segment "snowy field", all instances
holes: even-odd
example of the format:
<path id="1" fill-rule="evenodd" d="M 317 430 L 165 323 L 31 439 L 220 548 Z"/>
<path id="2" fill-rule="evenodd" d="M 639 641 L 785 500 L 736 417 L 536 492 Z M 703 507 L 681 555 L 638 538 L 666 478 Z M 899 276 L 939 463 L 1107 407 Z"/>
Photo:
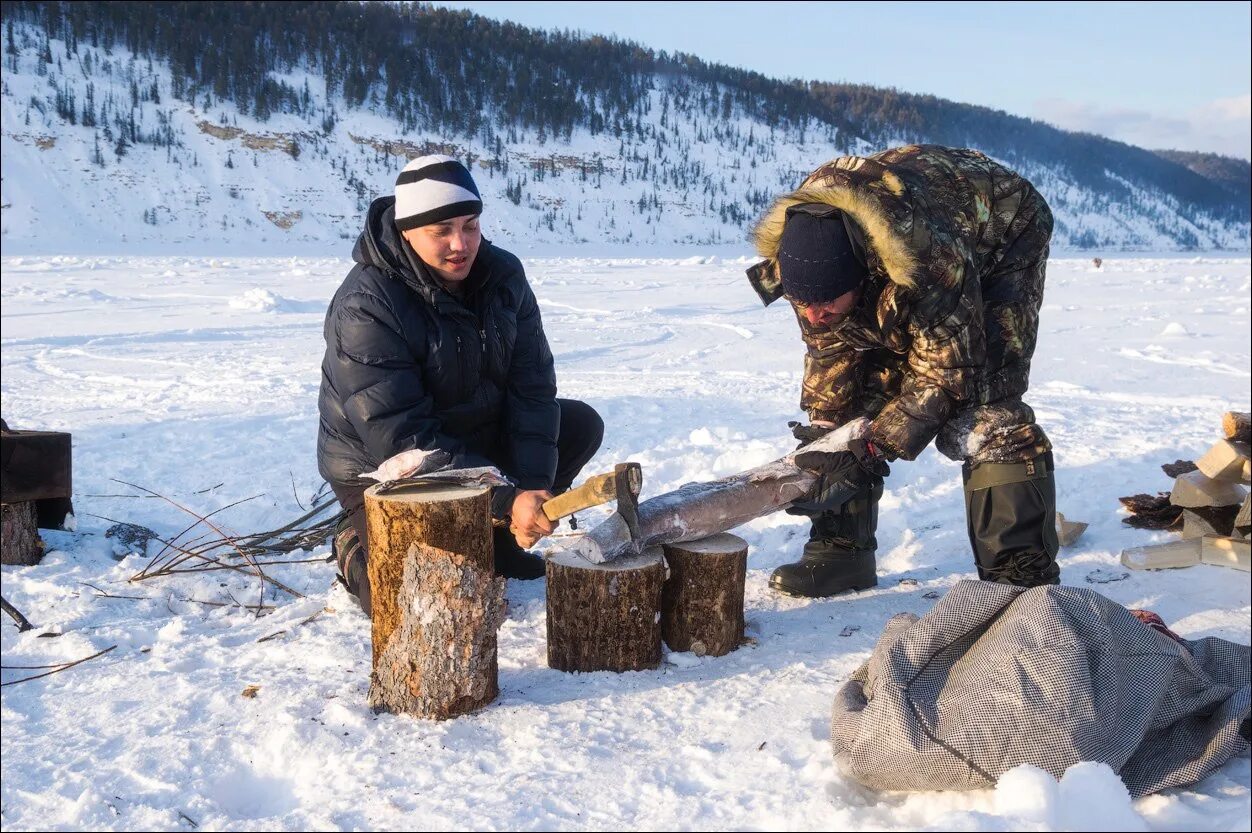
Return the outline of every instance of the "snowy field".
<path id="1" fill-rule="evenodd" d="M 964 530 L 959 467 L 929 449 L 918 462 L 895 465 L 881 511 L 878 589 L 828 600 L 784 599 L 766 588 L 771 569 L 798 556 L 807 530 L 801 519 L 779 514 L 737 530 L 751 542 L 746 605 L 750 645 L 719 659 L 671 654 L 656 672 L 570 675 L 546 667 L 544 582 L 509 583 L 509 616 L 500 633 L 500 698 L 480 714 L 438 724 L 370 712 L 365 703 L 370 662 L 368 622 L 334 581 L 326 545 L 270 572 L 304 598 L 268 588 L 266 615 L 202 602 L 256 604 L 256 580 L 221 572 L 128 582 L 146 561 L 102 535 L 116 518 L 173 536 L 189 522 L 176 508 L 113 481 L 141 484 L 203 513 L 261 494 L 214 517 L 233 533 L 271 529 L 297 517 L 321 484 L 314 458 L 323 311 L 348 266 L 346 259 L 99 258 L 5 257 L 2 283 L 3 415 L 12 427 L 72 431 L 77 531 L 46 533 L 51 551 L 39 567 L 3 569 L 3 594 L 41 628 L 20 636 L 6 618 L 1 628 L 3 665 L 46 665 L 117 649 L 67 672 L 3 689 L 1 820 L 6 830 L 42 828 L 192 829 L 834 829 L 1250 829 L 1249 758 L 1237 758 L 1195 788 L 1149 797 L 1132 804 L 1092 772 L 1075 772 L 1061 785 L 1017 771 L 994 791 L 875 795 L 836 774 L 828 740 L 834 691 L 867 656 L 884 622 L 899 610 L 921 613 L 973 567 Z M 1102 271 L 1078 256 L 1052 261 L 1030 400 L 1057 447 L 1059 509 L 1092 527 L 1061 559 L 1063 582 L 1093 587 L 1125 605 L 1153 609 L 1183 636 L 1250 640 L 1249 576 L 1216 567 L 1127 575 L 1116 559 L 1121 549 L 1167 537 L 1124 527 L 1117 496 L 1169 487 L 1158 464 L 1201 454 L 1215 439 L 1222 411 L 1250 406 L 1250 259 L 1106 257 Z M 587 474 L 630 458 L 643 464 L 646 496 L 758 465 L 792 448 L 785 421 L 797 418 L 802 345 L 786 305 L 762 308 L 742 276 L 749 260 L 696 254 L 689 259 L 531 259 L 526 262 L 557 360 L 561 396 L 586 399 L 606 417 L 607 439 Z M 4 670 L 6 682 L 37 672 Z"/>

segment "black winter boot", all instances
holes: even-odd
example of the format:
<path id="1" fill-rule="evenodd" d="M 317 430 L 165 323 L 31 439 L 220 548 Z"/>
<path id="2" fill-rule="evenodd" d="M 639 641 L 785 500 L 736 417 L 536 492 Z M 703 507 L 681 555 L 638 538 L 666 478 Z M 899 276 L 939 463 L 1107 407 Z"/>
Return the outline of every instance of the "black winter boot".
<path id="1" fill-rule="evenodd" d="M 821 513 L 813 517 L 810 536 L 799 562 L 779 566 L 770 577 L 770 588 L 789 595 L 807 597 L 827 597 L 851 590 L 862 590 L 876 586 L 876 530 L 878 515 L 878 501 L 884 489 L 879 484 L 862 492 L 835 511 Z"/>
<path id="2" fill-rule="evenodd" d="M 361 546 L 359 535 L 348 517 L 338 524 L 332 545 L 338 569 L 337 578 L 357 601 L 366 615 L 371 617 L 371 594 L 365 549 Z"/>
<path id="3" fill-rule="evenodd" d="M 501 577 L 523 580 L 530 580 L 545 577 L 545 564 L 544 559 L 521 548 L 510 531 L 503 527 L 495 527 L 493 531 L 495 573 Z"/>
<path id="4" fill-rule="evenodd" d="M 964 467 L 964 488 L 969 534 L 981 580 L 1026 587 L 1059 584 L 1059 568 L 1056 563 L 1059 546 L 1056 529 L 1055 479 L 1052 454 L 1048 453 L 1022 463 L 985 463 Z"/>

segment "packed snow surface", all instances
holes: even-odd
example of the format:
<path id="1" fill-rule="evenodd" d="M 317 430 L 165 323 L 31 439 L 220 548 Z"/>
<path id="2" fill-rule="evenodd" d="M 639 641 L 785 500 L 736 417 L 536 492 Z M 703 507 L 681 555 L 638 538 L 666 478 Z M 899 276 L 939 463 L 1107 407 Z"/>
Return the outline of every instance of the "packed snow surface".
<path id="1" fill-rule="evenodd" d="M 369 623 L 336 583 L 325 544 L 269 572 L 304 598 L 267 586 L 263 617 L 236 605 L 258 603 L 257 581 L 222 571 L 129 582 L 147 560 L 103 533 L 118 520 L 174 536 L 190 522 L 179 509 L 116 481 L 140 484 L 203 514 L 260 494 L 213 517 L 235 534 L 270 529 L 297 518 L 321 484 L 314 457 L 323 310 L 350 265 L 345 258 L 38 257 L 3 259 L 3 417 L 14 427 L 72 431 L 77 532 L 46 532 L 50 552 L 39 566 L 3 568 L 3 595 L 40 627 L 24 635 L 0 625 L 4 666 L 50 665 L 117 648 L 70 671 L 4 688 L 0 818 L 5 828 L 396 829 L 1249 829 L 1250 761 L 1239 757 L 1200 784 L 1131 802 L 1114 772 L 1090 764 L 1074 768 L 1060 780 L 1024 766 L 1007 774 L 994 791 L 875 795 L 835 773 L 828 737 L 832 695 L 869 653 L 886 619 L 901 610 L 923 614 L 957 580 L 973 576 L 957 465 L 929 450 L 917 461 L 895 463 L 881 507 L 878 588 L 823 601 L 780 597 L 766 588 L 771 569 L 797 558 L 807 533 L 803 520 L 780 513 L 737 529 L 751 544 L 746 602 L 749 644 L 723 658 L 671 653 L 655 672 L 567 674 L 546 667 L 544 582 L 508 582 L 509 615 L 500 632 L 500 698 L 479 714 L 440 723 L 372 713 L 366 705 L 370 660 Z M 1052 260 L 1029 401 L 1057 446 L 1059 509 L 1092 526 L 1062 557 L 1063 580 L 1159 613 L 1180 635 L 1250 640 L 1248 575 L 1213 566 L 1133 573 L 1116 561 L 1120 549 L 1169 537 L 1123 526 L 1117 496 L 1169 487 L 1159 463 L 1196 458 L 1215 440 L 1222 411 L 1249 407 L 1249 258 L 1106 259 L 1099 270 L 1086 258 Z M 586 399 L 605 416 L 607 440 L 585 474 L 631 459 L 643 465 L 644 497 L 759 466 L 794 448 L 785 421 L 797 418 L 803 347 L 786 305 L 762 308 L 742 275 L 749 258 L 694 249 L 674 259 L 529 259 L 526 263 L 557 359 L 561 396 Z M 36 672 L 8 668 L 5 683 Z"/>

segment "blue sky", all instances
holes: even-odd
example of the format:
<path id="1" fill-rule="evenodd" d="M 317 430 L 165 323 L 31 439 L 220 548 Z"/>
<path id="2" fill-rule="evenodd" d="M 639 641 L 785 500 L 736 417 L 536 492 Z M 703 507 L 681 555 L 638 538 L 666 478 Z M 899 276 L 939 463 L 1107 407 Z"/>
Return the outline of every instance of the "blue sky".
<path id="1" fill-rule="evenodd" d="M 1086 130 L 1147 147 L 1211 151 L 1248 158 L 1252 150 L 1252 3 L 1028 3 L 570 2 L 444 2 L 435 3 L 539 28 L 554 28 L 615 35 L 661 50 L 690 52 L 706 60 L 749 68 L 777 77 L 867 83 L 980 104 L 1047 121 L 1067 129 Z"/>

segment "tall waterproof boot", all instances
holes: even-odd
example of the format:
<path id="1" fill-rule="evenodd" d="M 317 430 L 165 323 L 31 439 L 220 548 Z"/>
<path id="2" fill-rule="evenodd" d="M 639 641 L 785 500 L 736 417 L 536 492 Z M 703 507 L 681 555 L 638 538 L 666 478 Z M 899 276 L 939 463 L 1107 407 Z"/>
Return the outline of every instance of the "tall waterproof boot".
<path id="1" fill-rule="evenodd" d="M 863 491 L 836 511 L 824 512 L 813 517 L 809 540 L 806 544 L 800 561 L 778 567 L 770 577 L 770 587 L 788 595 L 807 597 L 827 597 L 851 590 L 862 590 L 876 586 L 876 531 L 878 516 L 878 502 L 884 492 L 881 483 Z"/>
<path id="2" fill-rule="evenodd" d="M 963 474 L 969 538 L 974 552 L 979 575 L 982 580 L 1028 587 L 1059 583 L 1059 570 L 1056 559 L 1059 548 L 1055 522 L 1056 508 L 1055 479 L 1052 453 L 1020 463 L 985 463 L 964 467 Z"/>

